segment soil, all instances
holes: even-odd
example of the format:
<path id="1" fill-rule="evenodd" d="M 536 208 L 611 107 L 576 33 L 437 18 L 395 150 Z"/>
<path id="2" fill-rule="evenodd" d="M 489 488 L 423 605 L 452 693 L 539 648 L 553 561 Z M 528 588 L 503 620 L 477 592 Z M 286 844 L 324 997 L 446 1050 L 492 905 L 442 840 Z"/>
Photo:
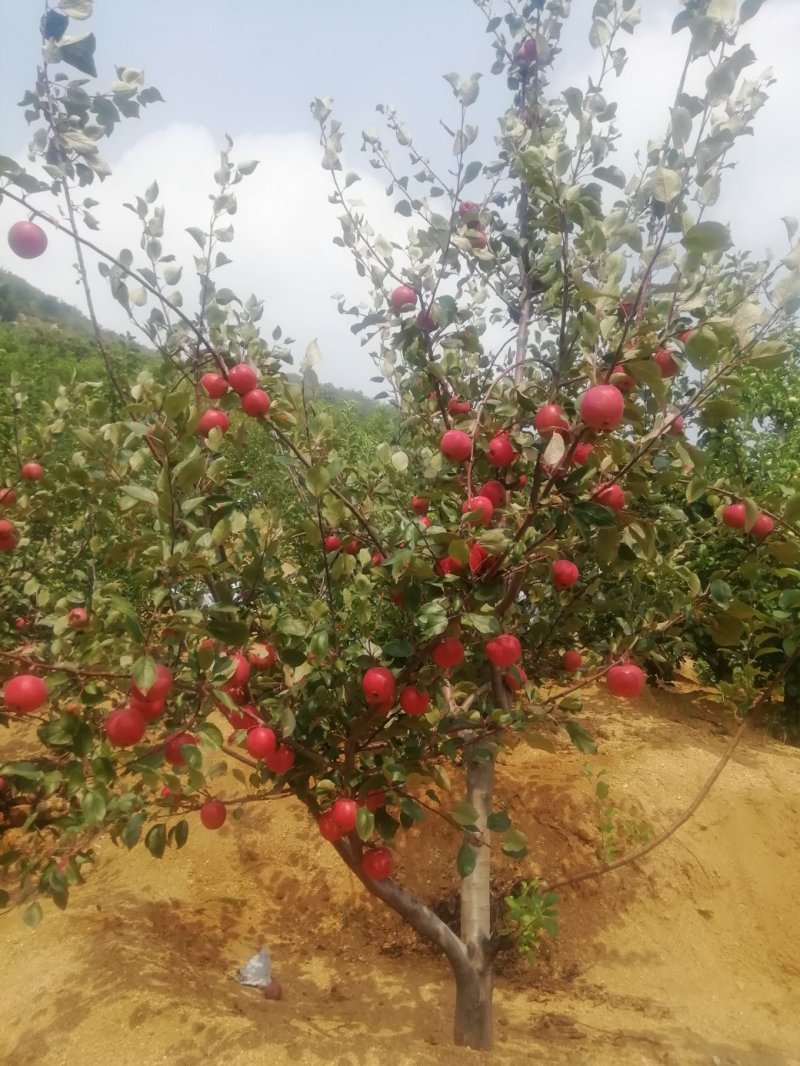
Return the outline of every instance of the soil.
<path id="1" fill-rule="evenodd" d="M 694 819 L 645 861 L 563 891 L 560 902 L 560 935 L 531 966 L 516 957 L 502 957 L 495 995 L 496 1049 L 489 1057 L 451 1047 L 453 990 L 447 966 L 368 895 L 319 836 L 303 809 L 289 800 L 246 805 L 243 819 L 211 833 L 193 825 L 186 848 L 155 861 L 141 845 L 130 853 L 106 840 L 98 846 L 96 866 L 63 913 L 50 906 L 35 932 L 23 925 L 17 910 L 0 921 L 0 949 L 4 963 L 0 1062 L 16 1066 L 198 1064 L 345 1066 L 448 1066 L 482 1060 L 497 1064 L 792 1066 L 800 1061 L 800 753 L 755 731 L 746 740 Z M 595 693 L 584 723 L 601 745 L 597 757 L 561 745 L 555 754 L 522 745 L 500 759 L 498 802 L 529 835 L 530 856 L 517 864 L 498 855 L 498 881 L 542 873 L 552 879 L 594 864 L 601 836 L 592 780 L 583 770 L 606 771 L 616 815 L 610 842 L 620 851 L 634 844 L 646 825 L 657 830 L 692 799 L 724 748 L 734 724 L 696 688 L 683 685 L 623 705 Z M 455 895 L 457 833 L 432 816 L 399 847 L 399 878 L 429 901 L 440 906 Z M 270 1002 L 231 979 L 236 969 L 262 945 L 269 946 L 284 998 Z M 235 796 L 236 781 L 225 779 L 221 793 Z"/>

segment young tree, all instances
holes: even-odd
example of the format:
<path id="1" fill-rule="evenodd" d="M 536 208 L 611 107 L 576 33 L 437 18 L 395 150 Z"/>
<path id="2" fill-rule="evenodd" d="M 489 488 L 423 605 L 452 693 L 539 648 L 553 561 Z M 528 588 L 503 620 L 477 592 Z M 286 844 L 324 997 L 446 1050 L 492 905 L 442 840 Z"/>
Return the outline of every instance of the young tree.
<path id="1" fill-rule="evenodd" d="M 393 109 L 379 109 L 415 173 L 403 174 L 378 133 L 365 132 L 364 144 L 410 228 L 404 247 L 374 232 L 350 191 L 358 176 L 343 169 L 343 136 L 328 100 L 313 102 L 345 245 L 374 292 L 370 307 L 346 307 L 398 414 L 393 439 L 351 461 L 333 418 L 310 389 L 311 345 L 300 383 L 285 375 L 289 344 L 260 335 L 261 303 L 220 286 L 239 185 L 257 166 L 221 152 L 209 228 L 191 229 L 200 297 L 182 293 L 182 268 L 164 248 L 165 216 L 156 182 L 130 206 L 141 221 L 140 250 L 110 254 L 84 233 L 94 204 L 77 193 L 107 172 L 97 144 L 122 116 L 160 98 L 135 69 L 121 68 L 110 93 L 94 92 L 61 72 L 64 62 L 93 77 L 93 35 L 69 35 L 69 20 L 91 14 L 90 0 L 65 0 L 43 20 L 44 58 L 35 89 L 22 101 L 37 128 L 31 147 L 47 181 L 0 157 L 2 199 L 12 247 L 21 256 L 45 254 L 47 238 L 72 237 L 93 318 L 86 257 L 93 253 L 113 293 L 164 359 L 128 382 L 97 336 L 114 394 L 88 384 L 45 405 L 6 459 L 1 535 L 3 603 L 25 613 L 24 645 L 10 615 L 0 637 L 6 720 L 17 733 L 20 759 L 1 768 L 6 790 L 28 797 L 37 845 L 6 853 L 7 903 L 27 902 L 32 925 L 42 916 L 37 894 L 64 906 L 101 831 L 131 848 L 142 838 L 154 856 L 185 843 L 193 810 L 208 830 L 266 797 L 295 795 L 363 886 L 445 953 L 456 980 L 455 1042 L 482 1050 L 491 1046 L 492 961 L 509 945 L 530 950 L 553 922 L 547 884 L 524 882 L 507 913 L 494 920 L 491 902 L 493 838 L 508 857 L 525 858 L 525 838 L 492 803 L 497 752 L 520 736 L 549 747 L 562 729 L 584 751 L 593 744 L 578 718 L 581 688 L 602 679 L 619 698 L 635 697 L 645 681 L 636 660 L 688 616 L 723 613 L 690 567 L 670 491 L 690 470 L 702 488 L 708 460 L 684 428 L 690 418 L 723 419 L 743 368 L 781 355 L 781 333 L 800 302 L 799 246 L 776 264 L 733 252 L 727 226 L 709 218 L 730 153 L 765 101 L 767 81 L 742 77 L 755 56 L 736 36 L 760 3 L 688 3 L 674 25 L 687 39 L 686 63 L 664 131 L 629 178 L 614 163 L 615 107 L 606 94 L 625 68 L 624 38 L 638 23 L 635 0 L 597 0 L 589 29 L 600 73 L 554 97 L 548 87 L 569 5 L 562 0 L 530 0 L 496 16 L 487 0 L 476 2 L 510 93 L 493 161 L 478 159 L 479 131 L 468 121 L 481 81 L 447 74 L 456 102 L 452 168 L 433 167 Z M 460 936 L 395 878 L 392 840 L 431 812 L 463 828 Z M 246 462 L 266 451 L 276 475 L 270 485 L 250 480 Z M 214 781 L 228 766 L 242 793 L 220 800 Z M 602 635 L 577 653 L 572 640 L 603 617 Z M 50 462 L 50 443 L 57 438 L 74 442 Z M 61 221 L 38 195 L 60 197 Z M 25 407 L 24 389 L 13 390 L 13 412 Z M 235 731 L 226 742 L 218 725 L 226 718 Z"/>

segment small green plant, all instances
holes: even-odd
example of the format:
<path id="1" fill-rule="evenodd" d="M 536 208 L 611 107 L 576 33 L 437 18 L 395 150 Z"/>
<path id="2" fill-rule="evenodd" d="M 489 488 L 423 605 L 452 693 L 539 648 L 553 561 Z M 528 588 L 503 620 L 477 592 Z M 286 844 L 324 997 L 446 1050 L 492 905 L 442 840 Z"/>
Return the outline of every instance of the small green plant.
<path id="1" fill-rule="evenodd" d="M 602 835 L 596 850 L 597 858 L 606 863 L 613 861 L 621 850 L 633 846 L 640 846 L 648 842 L 652 837 L 652 829 L 648 823 L 632 817 L 626 817 L 625 813 L 610 800 L 610 784 L 606 776 L 606 771 L 602 770 L 595 774 L 591 766 L 586 764 L 583 771 L 593 786 L 594 798 L 597 815 L 597 827 Z"/>
<path id="2" fill-rule="evenodd" d="M 514 937 L 520 955 L 529 960 L 540 952 L 544 933 L 554 939 L 558 934 L 558 922 L 557 897 L 554 893 L 541 891 L 537 881 L 521 881 L 516 887 L 516 893 L 505 897 L 506 911 L 504 933 Z"/>

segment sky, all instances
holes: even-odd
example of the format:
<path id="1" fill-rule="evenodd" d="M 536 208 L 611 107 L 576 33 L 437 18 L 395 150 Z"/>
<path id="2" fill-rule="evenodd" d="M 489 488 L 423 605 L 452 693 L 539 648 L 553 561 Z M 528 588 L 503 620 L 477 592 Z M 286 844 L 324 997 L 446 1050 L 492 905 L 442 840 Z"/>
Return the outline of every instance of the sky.
<path id="1" fill-rule="evenodd" d="M 95 31 L 100 85 L 113 81 L 115 65 L 145 68 L 147 84 L 158 86 L 166 102 L 148 107 L 139 120 L 126 120 L 100 149 L 115 173 L 91 191 L 102 230 L 92 237 L 113 252 L 139 246 L 135 218 L 118 206 L 158 179 L 167 213 L 165 248 L 187 261 L 197 248 L 184 227 L 205 224 L 217 153 L 226 132 L 233 136 L 237 158 L 261 160 L 256 173 L 240 186 L 232 264 L 218 278 L 244 298 L 253 292 L 265 301 L 265 332 L 277 325 L 296 340 L 297 359 L 314 338 L 322 351 L 321 379 L 371 392 L 372 363 L 335 307 L 334 292 L 356 302 L 365 295 L 347 252 L 331 243 L 338 230 L 335 210 L 328 202 L 330 176 L 321 169 L 317 130 L 308 108 L 314 96 L 332 97 L 345 131 L 345 166 L 364 175 L 358 190 L 376 229 L 402 241 L 404 226 L 360 151 L 362 129 L 378 124 L 377 102 L 394 104 L 419 144 L 443 167 L 450 165 L 450 139 L 438 121 L 455 122 L 457 106 L 443 73 L 487 71 L 494 59 L 481 14 L 470 0 L 338 0 L 134 0 L 96 0 L 94 17 L 70 29 Z M 752 139 L 745 138 L 722 198 L 708 216 L 731 225 L 736 243 L 759 252 L 786 247 L 781 215 L 800 215 L 800 138 L 796 133 L 796 103 L 800 96 L 800 1 L 767 0 L 760 14 L 744 30 L 759 59 L 749 73 L 770 67 L 778 79 Z M 625 132 L 615 161 L 626 172 L 649 137 L 662 135 L 686 47 L 686 34 L 670 35 L 671 20 L 682 8 L 677 0 L 641 0 L 642 25 L 624 41 L 631 58 L 621 80 L 611 82 L 608 96 L 619 101 L 619 124 Z M 2 0 L 3 52 L 0 67 L 0 153 L 25 161 L 28 128 L 16 103 L 33 83 L 40 52 L 37 4 Z M 26 264 L 0 240 L 0 266 L 10 269 L 44 290 L 82 308 L 69 240 L 53 233 L 46 256 Z M 554 86 L 583 85 L 598 63 L 587 39 L 593 0 L 575 0 L 554 75 Z M 481 128 L 474 158 L 493 159 L 496 118 L 508 103 L 505 79 L 485 73 L 470 120 Z M 129 321 L 91 265 L 99 317 L 104 326 L 126 331 Z M 0 205 L 0 231 L 22 216 L 22 210 L 6 201 Z"/>

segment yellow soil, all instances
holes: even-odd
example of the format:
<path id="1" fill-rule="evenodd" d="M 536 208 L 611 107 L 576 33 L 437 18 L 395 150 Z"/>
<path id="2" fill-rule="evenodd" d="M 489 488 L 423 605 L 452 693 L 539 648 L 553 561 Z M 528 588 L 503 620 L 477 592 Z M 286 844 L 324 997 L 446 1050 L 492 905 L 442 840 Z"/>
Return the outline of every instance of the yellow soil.
<path id="1" fill-rule="evenodd" d="M 48 906 L 43 924 L 32 933 L 14 913 L 0 921 L 3 980 L 0 1062 L 15 1066 L 201 1064 L 344 1066 L 454 1065 L 481 1057 L 450 1046 L 453 992 L 447 967 L 366 895 L 296 804 L 281 802 L 248 805 L 244 819 L 213 834 L 193 826 L 188 845 L 156 862 L 141 846 L 130 853 L 103 842 L 95 869 L 63 914 Z M 791 1066 L 800 1060 L 800 753 L 756 733 L 747 740 L 696 817 L 680 834 L 643 863 L 564 892 L 561 908 L 562 935 L 535 967 L 504 959 L 497 979 L 494 1064 L 518 1064 Z M 721 710 L 688 690 L 648 694 L 625 708 L 596 695 L 587 724 L 601 744 L 601 755 L 590 759 L 566 747 L 555 756 L 523 747 L 502 759 L 499 800 L 528 833 L 532 851 L 521 872 L 558 874 L 592 865 L 599 834 L 585 764 L 608 769 L 613 801 L 625 811 L 621 821 L 643 820 L 658 828 L 690 800 L 723 750 L 730 728 Z M 433 817 L 401 848 L 399 877 L 428 900 L 443 900 L 457 888 L 453 859 L 457 836 Z M 285 999 L 271 1003 L 230 979 L 235 969 L 260 946 L 269 945 Z M 500 860 L 498 877 L 518 877 L 519 867 Z"/>

